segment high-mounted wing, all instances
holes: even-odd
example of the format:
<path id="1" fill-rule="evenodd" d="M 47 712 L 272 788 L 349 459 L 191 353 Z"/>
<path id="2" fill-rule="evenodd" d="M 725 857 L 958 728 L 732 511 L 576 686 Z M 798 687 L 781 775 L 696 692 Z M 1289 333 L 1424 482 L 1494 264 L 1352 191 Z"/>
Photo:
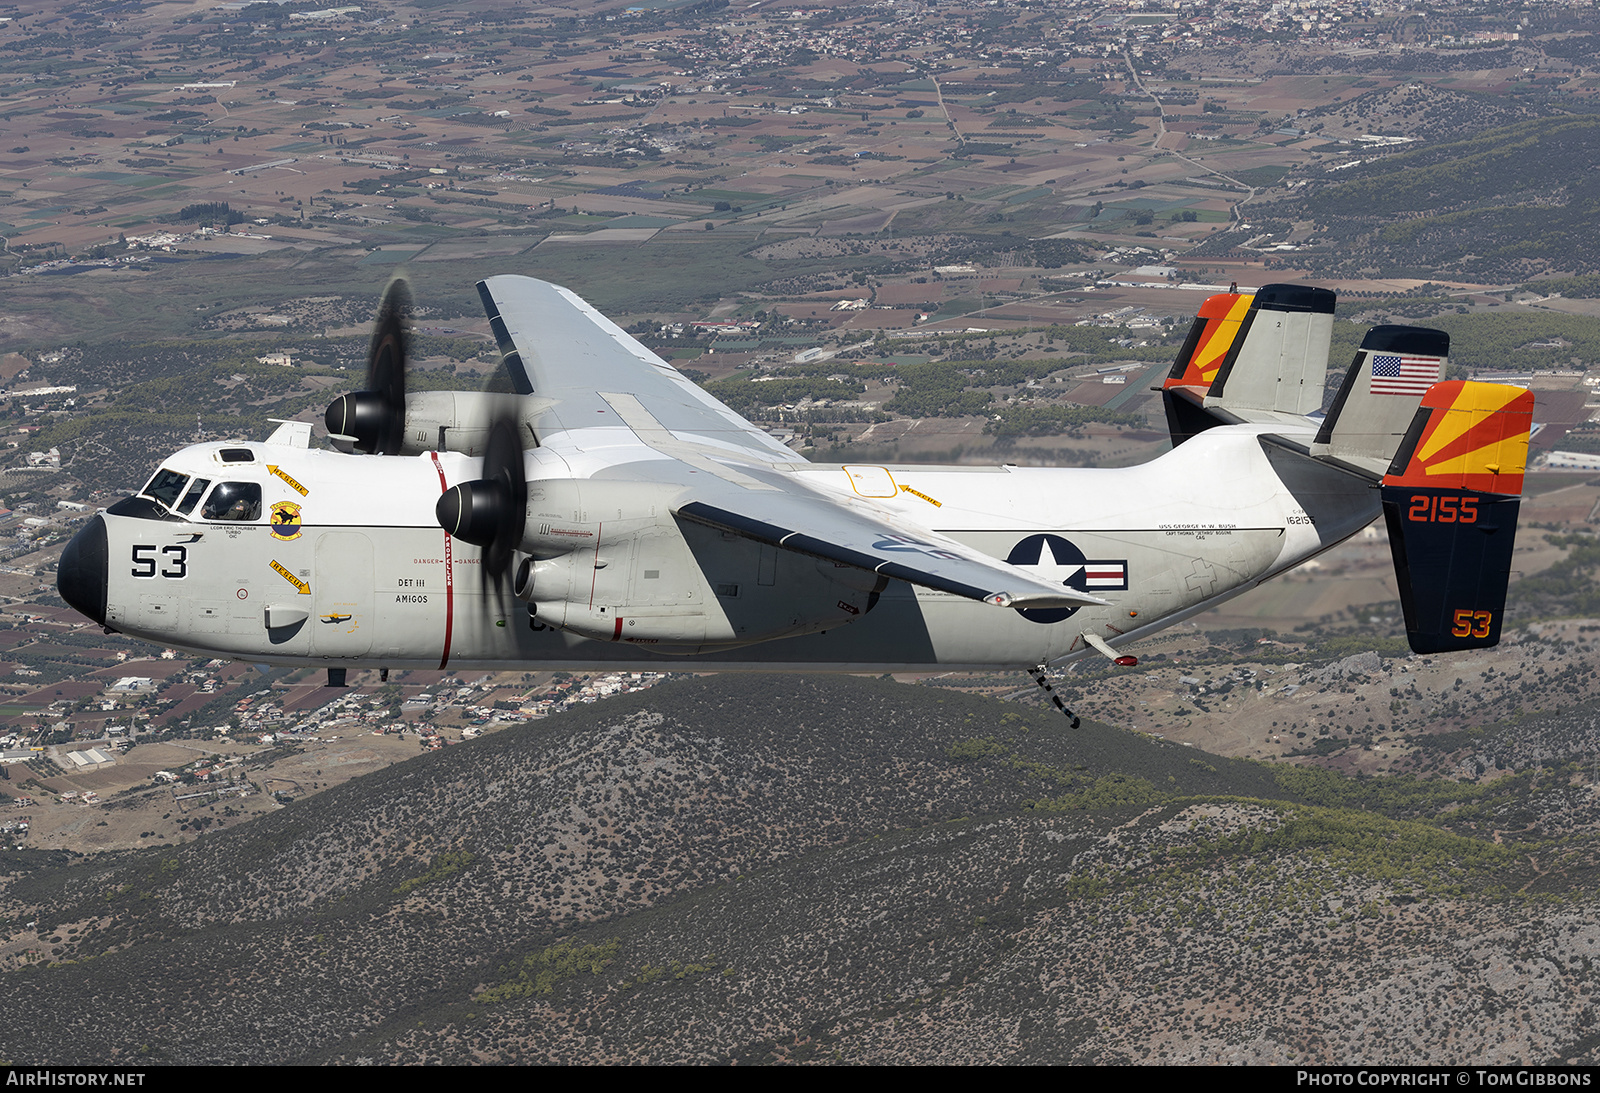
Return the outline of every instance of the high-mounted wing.
<path id="1" fill-rule="evenodd" d="M 700 389 L 569 290 L 524 277 L 500 275 L 478 285 L 517 391 L 550 401 L 534 418 L 540 444 L 601 456 L 604 466 L 587 472 L 598 478 L 649 483 L 672 491 L 671 511 L 678 517 L 760 542 L 1002 607 L 1056 607 L 1105 603 L 1101 599 L 1049 582 L 946 537 L 905 522 L 887 510 L 858 499 L 837 497 L 812 489 L 787 472 L 806 461 Z M 469 506 L 457 501 L 441 519 L 454 534 Z"/>
<path id="2" fill-rule="evenodd" d="M 584 430 L 616 425 L 615 408 L 600 392 L 626 392 L 647 410 L 654 426 L 676 435 L 680 444 L 700 442 L 762 463 L 799 463 L 803 458 L 717 401 L 575 294 L 564 288 L 526 277 L 506 275 L 480 281 L 478 289 L 516 391 L 554 400 L 553 404 L 536 418 L 534 428 L 542 444 L 550 433 L 570 433 L 581 449 Z"/>

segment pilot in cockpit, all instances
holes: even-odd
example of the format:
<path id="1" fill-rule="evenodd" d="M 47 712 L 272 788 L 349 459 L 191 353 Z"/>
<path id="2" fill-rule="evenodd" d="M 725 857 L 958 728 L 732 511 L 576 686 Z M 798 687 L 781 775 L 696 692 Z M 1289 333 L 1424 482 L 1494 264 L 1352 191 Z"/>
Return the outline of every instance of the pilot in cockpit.
<path id="1" fill-rule="evenodd" d="M 222 482 L 213 490 L 202 509 L 201 516 L 203 520 L 218 521 L 255 521 L 261 516 L 262 492 L 259 484 L 243 482 Z"/>

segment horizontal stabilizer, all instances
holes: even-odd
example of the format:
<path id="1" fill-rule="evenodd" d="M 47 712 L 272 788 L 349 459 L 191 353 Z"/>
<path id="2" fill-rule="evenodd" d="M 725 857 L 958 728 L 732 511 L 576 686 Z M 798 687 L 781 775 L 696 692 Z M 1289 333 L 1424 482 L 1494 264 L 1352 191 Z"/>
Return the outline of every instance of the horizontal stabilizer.
<path id="1" fill-rule="evenodd" d="M 1448 381 L 1431 385 L 1380 486 L 1410 645 L 1415 652 L 1430 653 L 1490 647 L 1498 643 L 1510 571 L 1534 402 L 1534 394 L 1518 387 L 1466 381 Z"/>

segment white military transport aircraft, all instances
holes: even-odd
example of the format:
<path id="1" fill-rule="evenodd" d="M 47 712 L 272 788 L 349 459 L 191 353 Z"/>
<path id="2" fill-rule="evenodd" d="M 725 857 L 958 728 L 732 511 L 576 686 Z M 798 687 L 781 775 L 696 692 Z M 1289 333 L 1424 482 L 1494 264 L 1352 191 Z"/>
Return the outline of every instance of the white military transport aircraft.
<path id="1" fill-rule="evenodd" d="M 864 671 L 1003 668 L 1028 669 L 1048 691 L 1043 668 L 1090 655 L 1135 664 L 1123 647 L 1297 566 L 1387 514 L 1412 646 L 1425 652 L 1492 645 L 1498 640 L 1533 399 L 1519 388 L 1442 380 L 1449 339 L 1441 331 L 1389 326 L 1369 332 L 1326 416 L 1320 413 L 1335 294 L 1292 284 L 1208 299 L 1162 390 L 1175 450 L 1141 466 L 1117 469 L 813 464 L 739 417 L 568 290 L 521 276 L 496 276 L 479 284 L 512 393 L 405 393 L 403 281 L 392 287 L 380 312 L 365 389 L 328 407 L 328 428 L 342 452 L 311 448 L 311 424 L 288 421 L 264 442 L 197 443 L 167 458 L 142 490 L 93 518 L 63 552 L 57 586 L 67 602 L 105 628 L 209 656 L 328 667 L 335 683 L 348 667 L 525 669 L 701 666 Z"/>

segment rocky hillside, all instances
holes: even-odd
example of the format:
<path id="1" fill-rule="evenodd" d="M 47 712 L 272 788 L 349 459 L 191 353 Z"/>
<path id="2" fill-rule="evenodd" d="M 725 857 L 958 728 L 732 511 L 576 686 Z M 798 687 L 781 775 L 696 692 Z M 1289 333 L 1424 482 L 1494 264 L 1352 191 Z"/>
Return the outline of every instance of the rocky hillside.
<path id="1" fill-rule="evenodd" d="M 1363 779 L 1221 759 L 1176 745 L 977 697 L 860 679 L 727 676 L 674 683 L 414 760 L 298 803 L 243 828 L 176 847 L 66 862 L 25 854 L 4 857 L 0 1056 L 18 1064 L 82 1062 L 992 1061 L 1245 1060 L 1539 1061 L 1593 1053 L 1586 970 L 1600 950 L 1600 907 L 1585 891 L 1594 796 L 1570 773 L 1526 771 L 1485 783 Z M 1525 821 L 1531 814 L 1566 817 L 1561 833 Z"/>

